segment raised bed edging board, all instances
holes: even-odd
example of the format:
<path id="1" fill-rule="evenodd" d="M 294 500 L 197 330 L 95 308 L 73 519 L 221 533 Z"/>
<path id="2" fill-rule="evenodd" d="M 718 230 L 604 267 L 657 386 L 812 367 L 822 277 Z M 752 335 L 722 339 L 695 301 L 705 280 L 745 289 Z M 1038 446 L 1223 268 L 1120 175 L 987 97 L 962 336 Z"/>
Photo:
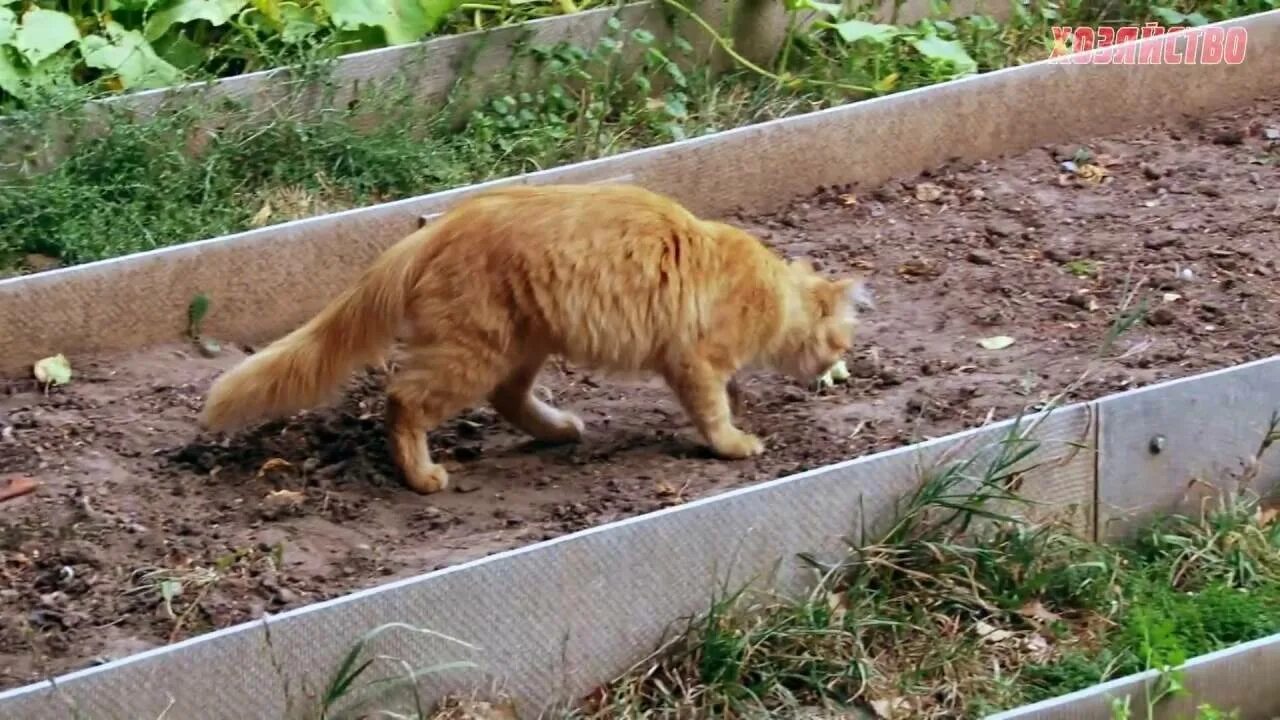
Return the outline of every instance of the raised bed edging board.
<path id="1" fill-rule="evenodd" d="M 994 445 L 1015 435 L 1034 438 L 1041 446 L 1024 461 L 1024 496 L 1039 503 L 1032 514 L 1055 514 L 1064 507 L 1084 508 L 1076 517 L 1089 518 L 1095 495 L 1107 495 L 1108 466 L 1140 468 L 1150 427 L 1115 421 L 1141 415 L 1158 426 L 1177 421 L 1181 409 L 1160 400 L 1162 394 L 1208 396 L 1248 388 L 1259 398 L 1280 398 L 1280 355 L 1232 368 L 1116 395 L 970 431 L 826 467 L 584 531 L 222 630 L 50 681 L 0 693 L 0 719 L 58 720 L 78 715 L 95 720 L 131 720 L 167 716 L 195 720 L 313 717 L 316 696 L 358 636 L 389 621 L 428 627 L 479 646 L 473 653 L 433 638 L 403 632 L 382 637 L 368 649 L 418 667 L 460 659 L 475 661 L 479 668 L 423 678 L 419 686 L 424 701 L 495 686 L 512 695 L 527 718 L 560 701 L 571 701 L 620 673 L 661 640 L 678 619 L 703 612 L 716 591 L 752 581 L 795 588 L 807 575 L 792 557 L 803 550 L 833 557 L 842 550 L 841 537 L 889 519 L 894 502 L 933 468 L 979 456 L 972 473 L 979 474 Z M 1280 696 L 1226 694 L 1251 686 L 1219 679 L 1222 672 L 1236 672 L 1242 652 L 1252 674 L 1280 671 L 1264 663 L 1280 656 L 1280 642 L 1263 642 L 1198 662 L 1189 675 L 1202 703 L 1245 704 L 1256 713 L 1280 712 Z M 1106 717 L 1104 691 L 1138 692 L 1144 675 L 1075 695 L 1075 703 L 1051 701 L 1005 717 L 1044 720 Z M 1206 408 L 1203 466 L 1239 461 L 1229 453 L 1257 438 L 1231 436 L 1243 425 L 1216 422 Z M 1132 487 L 1151 491 L 1138 502 L 1164 504 L 1162 477 L 1125 478 Z M 1112 425 L 1113 453 L 1095 456 L 1099 428 Z M 1280 475 L 1273 469 L 1259 477 L 1259 491 L 1275 487 Z M 1248 414 L 1266 418 L 1273 409 L 1256 404 Z"/>
<path id="2" fill-rule="evenodd" d="M 254 343 L 271 339 L 297 326 L 327 302 L 381 251 L 416 228 L 418 217 L 437 212 L 477 190 L 510 183 L 592 182 L 629 174 L 635 183 L 668 194 L 700 214 L 718 216 L 743 207 L 766 213 L 817 187 L 851 182 L 868 187 L 954 159 L 973 160 L 1024 151 L 1035 146 L 1090 137 L 1184 113 L 1204 113 L 1244 102 L 1280 86 L 1280 10 L 1215 24 L 1247 29 L 1249 49 L 1244 65 L 1107 65 L 1042 62 L 666 145 L 486 183 L 35 275 L 0 281 L 0 373 L 26 372 L 41 357 L 121 351 L 180 339 L 186 329 L 188 302 L 201 291 L 213 301 L 203 329 L 214 338 Z"/>
<path id="3" fill-rule="evenodd" d="M 616 17 L 625 30 L 646 29 L 659 38 L 670 39 L 671 33 L 662 1 L 645 0 L 494 28 L 432 38 L 424 41 L 348 54 L 337 59 L 331 81 L 341 89 L 337 100 L 344 103 L 359 85 L 383 81 L 413 66 L 414 95 L 426 104 L 443 99 L 468 67 L 477 76 L 500 75 L 508 68 L 516 40 L 526 36 L 531 43 L 548 44 L 565 41 L 591 46 L 604 36 L 609 19 Z M 107 97 L 89 102 L 89 106 L 119 106 L 147 115 L 175 96 L 204 96 L 247 102 L 258 108 L 281 95 L 282 89 L 293 82 L 290 67 L 278 67 L 220 79 Z M 788 23 L 781 5 L 771 0 L 698 0 L 693 9 L 717 29 L 737 16 L 742 18 L 731 30 L 736 50 L 754 61 L 767 60 L 778 48 Z M 952 4 L 949 18 L 982 12 L 1002 20 L 1010 15 L 1009 4 L 982 0 L 961 0 Z M 911 23 L 932 15 L 929 0 L 907 0 L 897 10 L 898 22 Z M 687 20 L 681 20 L 700 47 L 699 57 L 712 56 L 720 66 L 727 66 L 724 54 L 712 49 L 712 39 Z M 888 20 L 895 10 L 895 0 L 882 0 L 875 16 Z"/>

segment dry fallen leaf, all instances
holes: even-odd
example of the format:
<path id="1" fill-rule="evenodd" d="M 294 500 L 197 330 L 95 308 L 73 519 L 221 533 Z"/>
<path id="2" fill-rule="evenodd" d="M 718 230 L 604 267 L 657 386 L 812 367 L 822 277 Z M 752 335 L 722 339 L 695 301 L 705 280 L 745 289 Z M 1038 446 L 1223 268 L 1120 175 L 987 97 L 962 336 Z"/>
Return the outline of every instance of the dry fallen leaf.
<path id="1" fill-rule="evenodd" d="M 1002 630 L 982 621 L 977 621 L 974 625 L 974 630 L 983 641 L 990 642 L 1002 642 L 1011 638 L 1015 637 L 1015 633 L 1006 630 Z"/>
<path id="2" fill-rule="evenodd" d="M 1260 504 L 1257 511 L 1257 521 L 1260 527 L 1265 527 L 1273 523 L 1280 514 L 1280 502 L 1276 501 L 1271 501 Z"/>
<path id="3" fill-rule="evenodd" d="M 898 718 L 907 716 L 905 713 L 910 710 L 910 704 L 905 698 L 899 697 L 871 700 L 869 704 L 877 716 L 886 720 L 895 720 Z"/>
<path id="4" fill-rule="evenodd" d="M 1047 639 L 1038 634 L 1035 634 L 1028 637 L 1024 638 L 1022 645 L 1023 650 L 1027 651 L 1035 662 L 1042 662 L 1048 659 L 1052 654 L 1052 647 Z"/>
<path id="5" fill-rule="evenodd" d="M 842 623 L 848 607 L 848 597 L 845 593 L 839 592 L 831 592 L 827 594 L 827 604 L 830 611 L 831 611 L 830 624 L 834 626 L 838 626 Z"/>
<path id="6" fill-rule="evenodd" d="M 3 487 L 0 487 L 0 502 L 2 502 L 28 494 L 36 490 L 39 484 L 34 480 L 27 476 L 20 475 L 11 477 Z"/>
<path id="7" fill-rule="evenodd" d="M 936 269 L 932 264 L 920 259 L 913 259 L 905 261 L 898 269 L 898 272 L 903 275 L 910 276 L 927 276 L 936 274 Z"/>
<path id="8" fill-rule="evenodd" d="M 292 463 L 278 457 L 268 459 L 259 469 L 256 474 L 256 479 L 261 479 L 271 472 L 287 469 L 293 467 Z"/>
<path id="9" fill-rule="evenodd" d="M 1085 163 L 1079 166 L 1076 172 L 1076 176 L 1083 181 L 1094 184 L 1101 183 L 1109 176 L 1109 172 L 1104 168 L 1098 165 Z"/>
<path id="10" fill-rule="evenodd" d="M 937 200 L 943 195 L 943 189 L 936 184 L 928 183 L 921 183 L 915 186 L 915 195 L 918 200 L 925 202 L 932 202 Z"/>
<path id="11" fill-rule="evenodd" d="M 1032 600 L 1019 609 L 1019 614 L 1025 617 L 1035 620 L 1039 622 L 1048 623 L 1056 622 L 1062 619 L 1059 615 L 1049 610 L 1042 604 L 1040 600 Z"/>
<path id="12" fill-rule="evenodd" d="M 857 198 L 854 194 L 850 193 L 848 194 L 843 194 L 839 196 L 840 199 L 845 206 L 855 206 L 858 202 Z"/>
<path id="13" fill-rule="evenodd" d="M 302 492 L 284 489 L 267 493 L 266 499 L 273 502 L 280 503 L 295 504 L 300 503 L 305 500 L 305 496 Z"/>
<path id="14" fill-rule="evenodd" d="M 266 201 L 260 209 L 252 218 L 250 222 L 251 227 L 261 227 L 267 224 L 273 214 L 273 209 L 270 202 Z"/>
<path id="15" fill-rule="evenodd" d="M 293 464 L 281 458 L 275 457 L 266 460 L 258 472 L 267 472 L 272 470 L 281 469 L 288 467 L 292 467 Z"/>

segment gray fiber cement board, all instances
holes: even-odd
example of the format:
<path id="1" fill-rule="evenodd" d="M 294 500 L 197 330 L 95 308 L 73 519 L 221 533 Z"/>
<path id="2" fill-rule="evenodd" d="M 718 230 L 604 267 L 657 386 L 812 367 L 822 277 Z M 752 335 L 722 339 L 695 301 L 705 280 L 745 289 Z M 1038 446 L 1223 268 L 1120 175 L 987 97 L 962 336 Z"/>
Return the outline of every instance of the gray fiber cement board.
<path id="1" fill-rule="evenodd" d="M 205 326 L 209 334 L 232 342 L 255 343 L 270 339 L 301 324 L 362 270 L 379 252 L 416 228 L 417 217 L 440 211 L 465 194 L 503 182 L 587 182 L 630 173 L 636 183 L 671 196 L 703 215 L 720 216 L 741 209 L 766 213 L 819 186 L 852 183 L 866 187 L 942 164 L 953 158 L 976 159 L 1023 151 L 1046 143 L 1078 140 L 1184 113 L 1201 113 L 1242 103 L 1280 86 L 1280 10 L 1223 23 L 1248 29 L 1248 55 L 1243 65 L 1086 65 L 1043 62 L 666 145 L 453 190 L 26 277 L 0 281 L 0 373 L 25 372 L 33 361 L 49 355 L 117 352 L 183 338 L 186 306 L 201 291 L 214 302 Z"/>
<path id="2" fill-rule="evenodd" d="M 1025 496 L 1055 507 L 1060 503 L 1087 505 L 1093 497 L 1093 456 L 1073 448 L 1091 429 L 1089 408 L 1079 404 L 1011 423 L 1005 422 L 756 485 L 268 617 L 266 621 L 233 628 L 57 679 L 57 692 L 46 683 L 0 694 L 2 720 L 63 720 L 70 702 L 94 720 L 134 720 L 161 716 L 191 720 L 314 717 L 315 696 L 359 636 L 387 622 L 400 622 L 432 629 L 476 646 L 474 651 L 407 631 L 387 632 L 369 650 L 398 658 L 416 667 L 442 662 L 471 661 L 479 667 L 426 677 L 421 684 L 424 700 L 439 699 L 442 694 L 498 687 L 518 700 L 523 716 L 532 717 L 548 702 L 575 699 L 625 670 L 661 642 L 684 619 L 705 611 L 720 591 L 752 582 L 759 588 L 796 589 L 812 576 L 794 557 L 803 551 L 834 560 L 845 547 L 844 539 L 885 523 L 898 497 L 917 487 L 924 473 L 946 464 L 980 458 L 968 471 L 980 474 L 994 446 L 1015 431 L 1039 440 L 1039 448 L 1022 463 Z"/>
<path id="3" fill-rule="evenodd" d="M 1103 539 L 1125 536 L 1155 514 L 1174 512 L 1197 512 L 1200 503 L 1217 488 L 1233 490 L 1255 458 L 1268 429 L 1272 413 L 1280 413 L 1280 355 L 1243 365 L 1121 393 L 1098 401 L 1100 466 L 1098 477 L 1098 526 Z M 1255 469 L 1251 490 L 1266 495 L 1280 480 L 1280 447 L 1272 447 Z"/>

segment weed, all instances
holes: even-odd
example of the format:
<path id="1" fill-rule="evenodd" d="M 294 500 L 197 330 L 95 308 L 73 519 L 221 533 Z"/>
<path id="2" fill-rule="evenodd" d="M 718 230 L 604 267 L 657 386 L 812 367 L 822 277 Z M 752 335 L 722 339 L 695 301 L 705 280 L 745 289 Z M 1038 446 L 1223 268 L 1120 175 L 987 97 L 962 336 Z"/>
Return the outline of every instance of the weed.
<path id="1" fill-rule="evenodd" d="M 210 567 L 186 565 L 168 568 L 138 568 L 133 574 L 134 585 L 127 593 L 163 607 L 165 614 L 173 623 L 169 635 L 169 642 L 175 642 L 201 609 L 202 602 L 225 578 L 235 575 L 255 574 L 266 568 L 276 572 L 282 565 L 283 545 L 278 545 L 266 552 L 251 548 L 238 549 L 218 558 Z"/>
<path id="2" fill-rule="evenodd" d="M 406 690 L 410 695 L 415 718 L 427 718 L 426 713 L 416 687 L 419 678 L 451 670 L 477 667 L 474 663 L 463 661 L 446 662 L 418 668 L 413 667 L 401 658 L 379 654 L 367 658 L 366 651 L 377 637 L 394 629 L 444 640 L 471 649 L 476 647 L 464 641 L 431 630 L 402 623 L 389 623 L 373 628 L 357 639 L 345 655 L 321 695 L 317 716 L 318 720 L 336 720 L 347 717 L 365 717 L 358 709 L 368 702 L 385 703 L 387 694 L 397 690 Z M 387 662 L 399 668 L 398 672 L 361 683 L 356 682 L 366 675 L 377 661 Z M 385 707 L 379 713 L 391 716 Z"/>
<path id="3" fill-rule="evenodd" d="M 1077 277 L 1089 277 L 1095 275 L 1097 271 L 1094 262 L 1087 260 L 1073 260 L 1064 264 L 1064 267 L 1068 272 Z"/>

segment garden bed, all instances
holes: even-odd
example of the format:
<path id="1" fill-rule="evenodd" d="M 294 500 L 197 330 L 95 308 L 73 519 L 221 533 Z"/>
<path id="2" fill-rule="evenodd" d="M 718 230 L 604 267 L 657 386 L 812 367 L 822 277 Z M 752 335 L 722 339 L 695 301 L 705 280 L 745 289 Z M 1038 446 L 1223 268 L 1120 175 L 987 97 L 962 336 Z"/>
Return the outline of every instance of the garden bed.
<path id="1" fill-rule="evenodd" d="M 762 435 L 770 452 L 749 462 L 725 463 L 706 457 L 674 402 L 659 385 L 609 383 L 572 368 L 549 370 L 543 381 L 558 402 L 580 413 L 589 425 L 585 443 L 571 448 L 537 449 L 482 409 L 448 424 L 432 438 L 453 469 L 456 489 L 426 499 L 399 488 L 384 454 L 377 377 L 362 379 L 341 405 L 252 430 L 225 443 L 197 434 L 193 418 L 210 380 L 242 354 L 234 349 L 208 360 L 186 346 L 160 347 L 123 357 L 72 358 L 74 381 L 45 395 L 30 382 L 11 381 L 0 404 L 4 448 L 0 473 L 29 476 L 41 484 L 34 494 L 4 503 L 0 594 L 0 684 L 8 687 L 291 607 L 717 492 L 1007 417 L 1054 394 L 1080 376 L 1117 320 L 1146 319 L 1114 342 L 1075 400 L 1275 354 L 1280 336 L 1273 288 L 1279 268 L 1275 129 L 1280 125 L 1280 98 L 1272 96 L 1230 113 L 1092 142 L 1087 155 L 1070 146 L 1039 149 L 1008 160 L 939 170 L 878 188 L 829 188 L 776 214 L 733 218 L 785 253 L 815 256 L 826 270 L 871 269 L 880 310 L 868 317 L 849 385 L 815 394 L 769 377 L 750 378 L 744 427 Z M 1003 350 L 983 350 L 977 340 L 998 335 L 1016 339 Z M 1087 165 L 1106 168 L 1109 181 L 1094 183 Z"/>

